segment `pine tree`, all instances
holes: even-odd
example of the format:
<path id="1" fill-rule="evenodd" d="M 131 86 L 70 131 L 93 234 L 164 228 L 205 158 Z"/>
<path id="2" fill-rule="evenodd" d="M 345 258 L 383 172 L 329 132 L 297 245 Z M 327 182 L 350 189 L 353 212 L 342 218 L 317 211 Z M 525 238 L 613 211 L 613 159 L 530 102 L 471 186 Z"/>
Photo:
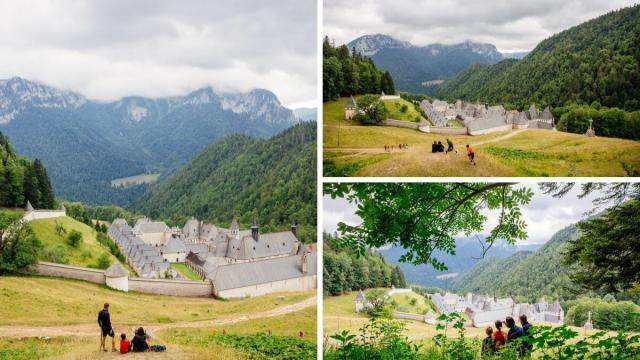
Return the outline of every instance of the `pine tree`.
<path id="1" fill-rule="evenodd" d="M 51 209 L 55 207 L 55 200 L 54 193 L 45 168 L 42 163 L 39 159 L 35 159 L 32 166 L 33 171 L 37 180 L 38 189 L 40 194 L 39 205 L 40 208 Z"/>

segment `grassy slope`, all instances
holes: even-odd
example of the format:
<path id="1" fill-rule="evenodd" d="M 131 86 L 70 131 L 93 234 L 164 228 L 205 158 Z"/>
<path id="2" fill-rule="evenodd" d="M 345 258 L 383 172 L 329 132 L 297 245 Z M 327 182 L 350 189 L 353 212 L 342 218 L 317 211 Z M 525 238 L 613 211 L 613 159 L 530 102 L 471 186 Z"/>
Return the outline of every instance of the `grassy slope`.
<path id="1" fill-rule="evenodd" d="M 469 165 L 463 150 L 465 144 L 491 141 L 510 133 L 505 132 L 476 136 L 450 136 L 460 154 L 430 154 L 430 146 L 433 141 L 444 141 L 447 136 L 419 132 L 415 130 L 380 126 L 364 126 L 342 120 L 345 99 L 324 104 L 323 125 L 324 166 L 326 175 L 357 176 L 627 176 L 640 173 L 640 142 L 611 138 L 588 138 L 582 135 L 535 129 L 529 129 L 507 139 L 475 146 L 478 166 Z M 408 143 L 410 149 L 386 153 L 382 150 L 385 144 Z M 338 143 L 338 130 L 340 135 L 340 150 L 336 148 Z"/>
<path id="2" fill-rule="evenodd" d="M 32 221 L 31 224 L 36 236 L 43 244 L 45 248 L 51 248 L 57 246 L 62 246 L 65 251 L 65 258 L 70 266 L 71 265 L 87 267 L 96 263 L 97 259 L 105 253 L 113 263 L 115 258 L 106 247 L 97 242 L 96 237 L 96 233 L 94 229 L 69 217 L 61 217 L 63 218 L 41 219 Z M 83 240 L 81 244 L 77 249 L 67 244 L 66 237 L 73 229 L 83 234 Z M 66 230 L 67 234 L 58 235 L 55 230 L 56 222 L 61 223 Z"/>
<path id="3" fill-rule="evenodd" d="M 388 111 L 388 118 L 399 120 L 404 120 L 413 122 L 417 122 L 421 118 L 421 114 L 416 111 L 413 104 L 403 99 L 392 99 L 388 100 L 383 100 L 385 107 Z M 404 112 L 401 111 L 402 104 L 407 106 L 407 110 Z"/>
<path id="4" fill-rule="evenodd" d="M 424 314 L 430 310 L 434 311 L 430 302 L 425 297 L 415 293 L 411 292 L 412 293 L 401 293 L 395 294 L 391 297 L 391 301 L 395 301 L 396 305 L 396 310 L 404 312 L 419 314 Z M 415 306 L 410 304 L 411 299 L 416 299 Z"/>
<path id="5" fill-rule="evenodd" d="M 184 277 L 189 280 L 193 280 L 198 281 L 202 280 L 202 277 L 184 264 L 185 263 L 173 263 L 172 262 L 171 267 L 175 269 Z"/>
<path id="6" fill-rule="evenodd" d="M 266 311 L 282 305 L 291 304 L 313 296 L 313 291 L 284 294 L 284 299 L 278 298 L 283 294 L 274 294 L 258 297 L 226 301 L 213 299 L 185 298 L 157 295 L 143 294 L 133 292 L 125 293 L 109 289 L 103 286 L 76 280 L 30 276 L 1 276 L 0 281 L 0 325 L 54 325 L 92 323 L 96 321 L 96 315 L 104 302 L 110 302 L 113 324 L 132 325 L 143 323 L 170 323 L 180 321 L 203 320 L 252 312 Z"/>

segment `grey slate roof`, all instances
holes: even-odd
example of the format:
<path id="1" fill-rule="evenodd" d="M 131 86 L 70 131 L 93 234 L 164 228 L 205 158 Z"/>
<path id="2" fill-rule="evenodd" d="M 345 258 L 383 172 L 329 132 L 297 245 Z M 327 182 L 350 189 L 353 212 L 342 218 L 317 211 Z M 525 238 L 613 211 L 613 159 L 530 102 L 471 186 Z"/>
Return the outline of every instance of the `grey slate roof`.
<path id="1" fill-rule="evenodd" d="M 219 266 L 215 274 L 214 283 L 217 290 L 221 291 L 290 279 L 304 276 L 301 270 L 301 255 L 290 256 L 270 259 L 259 261 L 239 263 Z M 308 271 L 306 275 L 315 275 L 317 272 L 317 253 L 308 254 Z"/>
<path id="2" fill-rule="evenodd" d="M 204 253 L 208 252 L 208 245 L 206 244 L 190 244 L 186 243 L 185 246 L 186 252 L 192 252 L 196 254 Z"/>
<path id="3" fill-rule="evenodd" d="M 257 243 L 249 234 L 236 238 L 232 238 L 228 245 L 227 256 L 240 260 L 244 260 L 281 255 L 291 254 L 294 248 L 294 244 L 298 241 L 295 235 L 290 231 L 260 234 Z"/>
<path id="4" fill-rule="evenodd" d="M 30 212 L 34 210 L 34 209 L 31 204 L 30 201 L 27 200 L 26 206 L 25 209 L 26 212 Z"/>
<path id="5" fill-rule="evenodd" d="M 176 237 L 172 236 L 164 247 L 163 249 L 165 253 L 183 253 L 187 251 L 184 241 Z"/>
<path id="6" fill-rule="evenodd" d="M 143 222 L 145 223 L 137 224 L 135 228 L 143 233 L 159 233 L 167 231 L 168 229 L 167 225 L 163 222 Z"/>
<path id="7" fill-rule="evenodd" d="M 351 95 L 349 98 L 345 107 L 348 108 L 356 108 L 356 102 L 353 96 Z"/>
<path id="8" fill-rule="evenodd" d="M 105 272 L 105 276 L 108 277 L 116 278 L 121 277 L 125 277 L 129 275 L 129 273 L 124 266 L 120 264 L 120 262 L 116 260 Z"/>

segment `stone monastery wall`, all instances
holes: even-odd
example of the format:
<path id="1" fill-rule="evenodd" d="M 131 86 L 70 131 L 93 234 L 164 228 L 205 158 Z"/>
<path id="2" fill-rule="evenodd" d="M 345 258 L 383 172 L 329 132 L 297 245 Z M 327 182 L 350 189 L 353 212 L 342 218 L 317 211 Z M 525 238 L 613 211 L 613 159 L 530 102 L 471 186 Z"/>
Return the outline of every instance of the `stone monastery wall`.
<path id="1" fill-rule="evenodd" d="M 195 281 L 128 278 L 128 289 L 134 291 L 145 293 L 164 295 L 190 297 L 211 297 L 213 294 L 213 287 L 211 281 Z M 105 271 L 103 270 L 93 269 L 67 265 L 45 262 L 41 262 L 24 270 L 23 272 L 47 276 L 59 277 L 82 280 L 100 284 L 106 284 Z"/>

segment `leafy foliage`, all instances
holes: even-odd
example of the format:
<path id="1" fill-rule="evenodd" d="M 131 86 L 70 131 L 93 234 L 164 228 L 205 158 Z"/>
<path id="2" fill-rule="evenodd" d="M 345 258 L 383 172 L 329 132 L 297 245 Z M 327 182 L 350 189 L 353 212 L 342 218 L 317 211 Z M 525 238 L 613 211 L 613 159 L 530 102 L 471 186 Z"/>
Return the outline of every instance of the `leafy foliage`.
<path id="1" fill-rule="evenodd" d="M 585 297 L 566 303 L 569 308 L 566 314 L 565 321 L 566 325 L 583 326 L 588 319 L 589 312 L 591 312 L 591 319 L 594 328 L 603 330 L 626 331 L 640 331 L 640 306 L 637 305 L 630 301 L 617 301 L 610 295 L 611 299 L 609 301 L 597 298 Z"/>
<path id="2" fill-rule="evenodd" d="M 386 118 L 387 113 L 387 109 L 378 96 L 374 95 L 364 95 L 358 99 L 356 114 L 353 118 L 354 120 L 364 124 L 379 124 L 383 122 Z"/>
<path id="3" fill-rule="evenodd" d="M 640 111 L 629 112 L 616 108 L 606 108 L 598 106 L 576 105 L 571 105 L 555 109 L 554 112 L 559 120 L 557 126 L 558 130 L 576 133 L 584 134 L 590 126 L 590 120 L 593 120 L 593 128 L 598 136 L 614 137 L 632 139 L 640 139 Z"/>
<path id="4" fill-rule="evenodd" d="M 51 209 L 55 207 L 55 202 L 54 193 L 46 170 L 40 160 L 36 159 L 32 162 L 25 157 L 17 155 L 7 137 L 0 131 L 0 206 L 20 207 L 24 207 L 28 200 L 34 208 Z"/>
<path id="5" fill-rule="evenodd" d="M 595 101 L 607 107 L 616 107 L 629 111 L 640 110 L 640 49 L 637 45 L 640 41 L 640 6 L 636 5 L 609 13 L 555 35 L 543 41 L 522 60 L 505 60 L 495 65 L 473 65 L 439 88 L 438 95 L 449 100 L 461 99 L 493 103 L 503 103 L 508 107 L 523 109 L 533 102 L 543 106 L 558 107 L 575 103 L 588 105 Z"/>
<path id="6" fill-rule="evenodd" d="M 82 242 L 83 238 L 83 234 L 75 230 L 72 230 L 67 236 L 67 241 L 69 245 L 76 248 L 79 247 Z"/>
<path id="7" fill-rule="evenodd" d="M 580 222 L 578 226 L 581 232 L 579 237 L 569 241 L 563 259 L 565 264 L 574 266 L 571 273 L 571 279 L 578 284 L 589 290 L 598 290 L 602 289 L 612 292 L 616 292 L 640 286 L 640 258 L 637 253 L 640 248 L 640 200 L 634 199 L 608 209 L 600 216 Z"/>
<path id="8" fill-rule="evenodd" d="M 436 249 L 451 254 L 455 254 L 455 240 L 453 236 L 459 233 L 471 234 L 483 230 L 486 217 L 480 211 L 485 208 L 502 210 L 498 223 L 490 232 L 485 240 L 489 248 L 498 238 L 512 244 L 517 240 L 526 238 L 526 225 L 522 217 L 520 206 L 529 202 L 533 194 L 529 188 L 514 188 L 508 183 L 371 183 L 335 183 L 325 185 L 324 193 L 334 198 L 342 197 L 358 205 L 357 215 L 363 220 L 362 224 L 353 226 L 340 222 L 338 228 L 341 243 L 363 254 L 366 247 L 378 248 L 388 244 L 399 245 L 407 251 L 399 260 L 416 264 L 429 264 L 438 270 L 447 270 L 446 264 L 432 256 Z"/>
<path id="9" fill-rule="evenodd" d="M 263 231 L 289 229 L 293 220 L 299 224 L 298 232 L 303 241 L 315 241 L 316 205 L 316 122 L 300 123 L 269 139 L 253 139 L 244 135 L 231 135 L 210 146 L 171 176 L 155 186 L 133 205 L 133 209 L 153 218 L 169 219 L 172 224 L 182 223 L 192 216 L 224 226 L 228 225 L 235 214 L 241 223 L 250 224 L 254 216 Z"/>
<path id="10" fill-rule="evenodd" d="M 333 100 L 341 96 L 347 96 L 359 94 L 379 94 L 383 91 L 387 94 L 395 94 L 395 89 L 392 77 L 389 72 L 384 72 L 376 68 L 372 60 L 354 51 L 352 55 L 346 45 L 335 48 L 330 42 L 329 38 L 325 36 L 323 43 L 323 101 L 328 101 Z"/>
<path id="11" fill-rule="evenodd" d="M 339 247 L 335 236 L 324 233 L 323 270 L 323 290 L 325 295 L 339 295 L 351 291 L 373 288 L 387 288 L 393 285 L 399 288 L 406 288 L 407 286 L 404 276 L 399 267 L 394 267 L 387 263 L 382 255 L 369 252 L 365 252 L 362 256 L 351 249 Z"/>
<path id="12" fill-rule="evenodd" d="M 36 238 L 28 222 L 20 221 L 20 215 L 6 212 L 0 210 L 0 275 L 7 271 L 14 271 L 37 262 L 42 246 L 41 242 Z"/>

